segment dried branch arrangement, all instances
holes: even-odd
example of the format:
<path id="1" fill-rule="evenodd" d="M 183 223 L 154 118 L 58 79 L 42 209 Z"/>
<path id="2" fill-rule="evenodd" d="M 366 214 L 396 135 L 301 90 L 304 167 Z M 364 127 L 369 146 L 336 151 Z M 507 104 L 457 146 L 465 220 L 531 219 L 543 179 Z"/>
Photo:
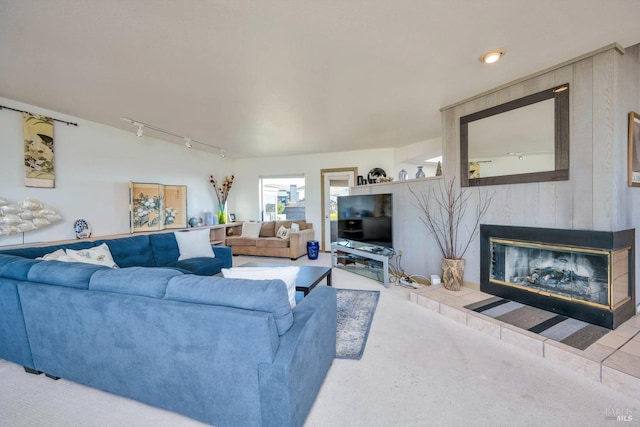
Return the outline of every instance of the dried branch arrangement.
<path id="1" fill-rule="evenodd" d="M 456 190 L 455 178 L 440 185 L 438 189 L 431 187 L 428 191 L 414 192 L 411 188 L 410 191 L 416 199 L 417 205 L 421 211 L 421 220 L 425 225 L 427 229 L 434 237 L 444 259 L 462 259 L 472 242 L 479 233 L 480 220 L 487 212 L 494 194 L 489 195 L 478 192 L 478 203 L 475 207 L 475 211 L 471 226 L 465 225 L 461 233 L 461 226 L 470 204 L 471 192 L 466 189 Z"/>
<path id="2" fill-rule="evenodd" d="M 215 190 L 216 195 L 219 205 L 222 205 L 226 203 L 230 189 L 231 189 L 235 176 L 233 175 L 230 177 L 225 177 L 223 181 L 222 186 L 218 186 L 218 183 L 216 179 L 213 175 L 210 175 L 210 181 Z"/>

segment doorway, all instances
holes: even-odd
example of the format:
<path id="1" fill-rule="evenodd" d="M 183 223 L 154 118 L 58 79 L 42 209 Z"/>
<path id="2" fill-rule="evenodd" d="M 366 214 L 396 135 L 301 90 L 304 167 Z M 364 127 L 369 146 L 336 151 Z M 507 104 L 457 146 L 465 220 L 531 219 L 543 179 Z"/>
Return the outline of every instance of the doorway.
<path id="1" fill-rule="evenodd" d="M 357 167 L 344 168 L 322 169 L 321 174 L 322 220 L 322 229 L 321 250 L 325 252 L 330 251 L 330 243 L 337 240 L 337 197 L 341 195 L 349 195 L 349 187 L 354 186 L 358 172 Z"/>

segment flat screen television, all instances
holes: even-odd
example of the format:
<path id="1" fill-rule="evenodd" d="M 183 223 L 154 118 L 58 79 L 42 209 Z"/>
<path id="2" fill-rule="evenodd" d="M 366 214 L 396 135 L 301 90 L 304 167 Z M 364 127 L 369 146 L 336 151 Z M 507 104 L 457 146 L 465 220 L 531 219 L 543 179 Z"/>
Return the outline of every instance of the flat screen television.
<path id="1" fill-rule="evenodd" d="M 373 194 L 361 195 L 339 196 L 337 201 L 338 217 L 338 243 L 345 245 L 355 242 L 384 247 L 393 248 L 393 199 L 392 194 Z"/>

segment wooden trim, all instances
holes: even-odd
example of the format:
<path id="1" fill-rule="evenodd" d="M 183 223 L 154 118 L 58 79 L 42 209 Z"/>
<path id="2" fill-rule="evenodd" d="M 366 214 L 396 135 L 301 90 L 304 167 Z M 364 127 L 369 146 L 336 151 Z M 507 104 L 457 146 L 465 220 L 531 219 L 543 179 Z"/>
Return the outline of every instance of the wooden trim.
<path id="1" fill-rule="evenodd" d="M 344 172 L 348 173 L 349 172 L 353 173 L 354 183 L 356 182 L 358 174 L 358 167 L 345 167 L 341 168 L 335 168 L 321 169 L 321 228 L 320 251 L 327 252 L 327 248 L 331 243 L 330 241 L 328 246 L 325 240 L 325 199 L 324 176 L 327 173 Z"/>

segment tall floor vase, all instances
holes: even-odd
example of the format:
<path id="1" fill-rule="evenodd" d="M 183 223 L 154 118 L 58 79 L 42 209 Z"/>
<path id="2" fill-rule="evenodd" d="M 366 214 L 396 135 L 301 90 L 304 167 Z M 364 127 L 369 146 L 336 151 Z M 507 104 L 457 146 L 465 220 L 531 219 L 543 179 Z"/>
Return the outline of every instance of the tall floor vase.
<path id="1" fill-rule="evenodd" d="M 454 291 L 458 291 L 462 289 L 463 285 L 463 280 L 465 263 L 465 259 L 452 259 L 442 258 L 443 280 L 443 284 L 446 289 Z"/>

